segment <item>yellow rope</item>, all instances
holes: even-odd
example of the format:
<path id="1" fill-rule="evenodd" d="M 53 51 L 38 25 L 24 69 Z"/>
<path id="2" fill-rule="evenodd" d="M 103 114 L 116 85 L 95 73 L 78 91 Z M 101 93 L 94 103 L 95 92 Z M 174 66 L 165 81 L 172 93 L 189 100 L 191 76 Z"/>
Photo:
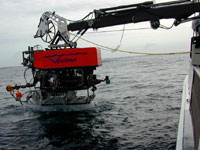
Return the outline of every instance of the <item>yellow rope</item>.
<path id="1" fill-rule="evenodd" d="M 85 39 L 72 33 L 67 30 L 65 31 L 71 34 L 71 35 L 76 36 L 80 39 L 91 44 L 95 45 L 104 49 L 106 49 L 113 52 L 117 51 L 120 52 L 133 54 L 137 54 L 150 55 L 169 55 L 182 54 L 186 54 L 191 53 L 187 51 L 185 52 L 178 52 L 164 53 L 154 53 L 140 52 L 131 51 L 116 49 L 112 48 L 102 45 L 96 43 Z M 52 23 L 55 25 L 60 26 L 58 27 L 62 28 L 64 27 L 57 25 L 59 24 Z"/>
<path id="2" fill-rule="evenodd" d="M 114 52 L 116 51 L 126 53 L 134 54 L 138 54 L 153 55 L 169 55 L 182 54 L 186 54 L 191 53 L 186 51 L 187 52 L 177 52 L 163 53 L 153 53 L 141 52 L 129 51 L 117 49 L 112 48 L 102 45 L 96 43 L 85 39 L 81 37 L 79 37 L 80 39 L 84 41 L 97 46 L 102 48 L 107 49 Z M 71 33 L 74 37 L 76 35 L 70 32 L 70 35 Z"/>

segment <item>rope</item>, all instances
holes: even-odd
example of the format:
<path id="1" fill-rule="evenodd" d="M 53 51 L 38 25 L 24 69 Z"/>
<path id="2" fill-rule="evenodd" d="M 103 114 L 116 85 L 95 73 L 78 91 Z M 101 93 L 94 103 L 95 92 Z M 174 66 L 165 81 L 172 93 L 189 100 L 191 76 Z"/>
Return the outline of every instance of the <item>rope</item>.
<path id="1" fill-rule="evenodd" d="M 121 46 L 122 40 L 124 35 L 125 27 L 125 23 L 123 26 L 123 29 L 121 37 L 119 44 L 116 48 L 117 49 L 119 49 Z"/>
<path id="2" fill-rule="evenodd" d="M 136 28 L 130 29 L 126 29 L 122 30 L 124 29 L 120 30 L 114 30 L 104 31 L 92 32 L 88 32 L 84 34 L 95 34 L 102 33 L 113 32 L 126 31 L 140 30 L 147 30 L 151 29 L 152 31 L 152 28 L 147 28 L 143 27 L 145 28 Z"/>
<path id="3" fill-rule="evenodd" d="M 154 53 L 142 52 L 130 51 L 118 49 L 111 48 L 97 43 L 90 41 L 81 37 L 82 36 L 76 36 L 78 35 L 74 34 L 73 33 L 66 30 L 66 32 L 68 32 L 72 35 L 78 37 L 78 39 L 80 39 L 84 41 L 93 45 L 95 45 L 102 48 L 104 51 L 105 49 L 109 51 L 116 52 L 116 51 L 119 52 L 133 54 L 149 55 L 172 55 L 183 54 L 187 54 L 191 52 L 186 51 L 178 52 L 162 53 Z M 58 24 L 55 25 L 59 26 Z M 60 28 L 62 28 L 61 26 Z"/>
<path id="4" fill-rule="evenodd" d="M 118 49 L 111 48 L 103 45 L 98 44 L 94 42 L 88 40 L 81 37 L 79 37 L 80 39 L 84 41 L 97 46 L 103 48 L 103 50 L 106 49 L 113 52 L 114 50 L 114 52 L 116 51 L 126 53 L 132 54 L 136 54 L 151 55 L 169 55 L 182 54 L 186 54 L 191 53 L 187 51 L 183 52 L 177 52 L 163 53 L 154 53 L 140 52 L 130 51 Z M 70 32 L 71 35 L 75 36 L 76 35 Z"/>

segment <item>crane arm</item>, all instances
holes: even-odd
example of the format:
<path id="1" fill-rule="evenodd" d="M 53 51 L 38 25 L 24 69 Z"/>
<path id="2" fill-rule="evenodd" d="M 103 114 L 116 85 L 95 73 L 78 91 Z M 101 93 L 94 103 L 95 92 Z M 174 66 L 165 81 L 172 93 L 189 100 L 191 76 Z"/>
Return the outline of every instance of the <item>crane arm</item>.
<path id="1" fill-rule="evenodd" d="M 112 26 L 124 24 L 135 23 L 150 21 L 151 27 L 156 30 L 160 25 L 160 19 L 175 19 L 174 25 L 178 25 L 183 22 L 197 19 L 200 17 L 189 17 L 193 14 L 200 12 L 200 2 L 195 2 L 186 0 L 182 1 L 169 2 L 154 4 L 153 1 L 149 1 L 142 3 L 115 7 L 99 9 L 100 10 L 95 10 L 81 20 L 70 22 L 68 25 L 66 19 L 54 13 L 48 12 L 44 13 L 41 18 L 38 26 L 38 30 L 34 38 L 41 37 L 43 41 L 51 44 L 50 47 L 52 48 L 58 46 L 59 41 L 64 41 L 65 44 L 59 46 L 76 47 L 76 42 L 72 42 L 73 40 L 70 41 L 69 32 L 67 31 L 78 31 L 77 35 L 78 34 L 83 35 L 87 30 L 91 28 L 95 29 Z M 58 23 L 58 32 L 55 31 L 55 27 L 53 22 Z M 88 19 L 91 13 L 94 17 L 92 19 Z"/>
<path id="2" fill-rule="evenodd" d="M 111 26 L 124 24 L 133 23 L 137 23 L 146 21 L 150 21 L 151 24 L 153 28 L 155 28 L 159 27 L 159 20 L 162 19 L 173 19 L 177 20 L 175 25 L 177 25 L 182 21 L 186 19 L 193 14 L 197 12 L 200 12 L 200 2 L 192 2 L 187 0 L 187 1 L 170 2 L 157 4 L 153 4 L 153 2 L 146 2 L 138 4 L 128 5 L 116 7 L 100 9 L 98 10 L 94 10 L 95 18 L 93 19 L 86 20 L 82 20 L 70 23 L 68 26 L 68 30 L 71 31 L 75 31 L 87 29 L 91 28 L 96 29 Z"/>

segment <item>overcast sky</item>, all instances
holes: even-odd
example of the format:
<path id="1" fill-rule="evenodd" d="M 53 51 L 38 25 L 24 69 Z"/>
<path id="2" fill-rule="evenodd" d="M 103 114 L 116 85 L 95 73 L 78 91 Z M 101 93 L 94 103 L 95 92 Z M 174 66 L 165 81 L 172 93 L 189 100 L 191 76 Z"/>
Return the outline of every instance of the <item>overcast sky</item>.
<path id="1" fill-rule="evenodd" d="M 21 51 L 27 50 L 27 46 L 42 45 L 44 49 L 47 45 L 40 39 L 34 39 L 33 37 L 36 33 L 39 20 L 42 14 L 47 11 L 55 11 L 59 15 L 68 19 L 75 20 L 81 19 L 90 12 L 96 9 L 104 8 L 136 3 L 142 2 L 145 0 L 97 0 L 70 0 L 72 1 L 64 0 L 0 0 L 0 12 L 1 16 L 0 27 L 0 67 L 13 66 L 18 66 L 22 63 Z M 155 30 L 142 30 L 126 31 L 123 38 L 120 49 L 125 50 L 131 51 L 152 52 L 160 52 L 189 51 L 190 43 L 190 39 L 192 35 L 191 23 L 186 23 L 174 28 L 170 30 L 165 30 L 161 29 Z M 112 48 L 116 48 L 119 44 L 121 38 L 122 32 L 110 32 L 108 33 L 92 33 L 84 35 L 84 39 L 85 38 L 92 41 Z M 126 54 L 118 52 L 111 52 L 102 50 L 102 58 L 113 57 L 129 56 L 133 54 Z M 130 24 L 125 26 L 126 29 L 149 28 L 150 26 L 149 22 L 144 22 L 146 23 Z M 87 43 L 80 40 L 78 43 L 78 47 L 88 47 L 93 45 Z M 123 29 L 123 26 L 114 27 L 97 30 L 101 31 L 117 29 Z M 160 22 L 167 26 L 169 26 L 174 22 L 171 20 L 168 21 L 164 20 Z M 164 2 L 164 0 L 158 0 L 155 2 Z"/>

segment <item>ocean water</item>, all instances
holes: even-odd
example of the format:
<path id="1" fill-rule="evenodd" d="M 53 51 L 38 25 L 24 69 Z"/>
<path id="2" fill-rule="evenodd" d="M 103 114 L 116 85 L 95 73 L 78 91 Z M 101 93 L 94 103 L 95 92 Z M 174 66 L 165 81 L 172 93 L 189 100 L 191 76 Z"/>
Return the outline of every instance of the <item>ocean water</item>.
<path id="1" fill-rule="evenodd" d="M 60 111 L 54 112 L 46 110 L 42 112 L 24 108 L 9 95 L 5 88 L 7 84 L 24 83 L 23 75 L 24 67 L 18 67 L 0 68 L 0 149 L 5 150 L 9 149 L 18 150 L 75 150 L 137 150 L 171 150 L 175 149 L 181 101 L 182 87 L 184 78 L 188 71 L 189 63 L 189 55 L 171 55 L 167 56 L 139 56 L 119 58 L 105 59 L 102 66 L 97 68 L 96 72 L 99 78 L 108 75 L 111 79 L 111 84 L 107 85 L 104 82 L 97 87 L 95 102 L 95 109 L 88 111 L 81 110 L 64 112 Z"/>

